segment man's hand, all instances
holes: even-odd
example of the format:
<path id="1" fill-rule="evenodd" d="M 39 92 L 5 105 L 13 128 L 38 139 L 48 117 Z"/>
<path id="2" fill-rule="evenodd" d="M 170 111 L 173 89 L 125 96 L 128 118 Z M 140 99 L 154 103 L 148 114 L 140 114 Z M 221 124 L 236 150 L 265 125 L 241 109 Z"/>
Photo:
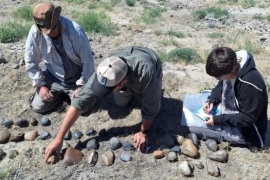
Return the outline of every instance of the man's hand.
<path id="1" fill-rule="evenodd" d="M 59 159 L 61 158 L 60 153 L 62 146 L 63 142 L 62 140 L 54 139 L 47 147 L 45 151 L 45 158 L 44 158 L 47 163 L 48 158 L 55 152 L 56 152 L 56 154 Z"/>
<path id="2" fill-rule="evenodd" d="M 39 89 L 38 93 L 43 102 L 53 101 L 53 96 L 50 90 L 45 86 L 41 86 Z"/>
<path id="3" fill-rule="evenodd" d="M 203 111 L 208 114 L 212 112 L 210 111 L 212 111 L 214 106 L 213 107 L 213 103 L 211 103 L 207 102 L 203 104 Z"/>
<path id="4" fill-rule="evenodd" d="M 73 93 L 71 98 L 73 99 L 74 98 L 77 96 L 81 88 L 82 87 L 78 87 Z"/>
<path id="5" fill-rule="evenodd" d="M 213 116 L 208 116 L 208 118 L 206 122 L 204 123 L 209 126 L 214 126 Z"/>
<path id="6" fill-rule="evenodd" d="M 134 135 L 135 149 L 136 147 L 138 151 L 140 151 L 144 149 L 145 148 L 146 148 L 147 139 L 147 135 L 142 133 L 143 132 L 139 132 Z"/>

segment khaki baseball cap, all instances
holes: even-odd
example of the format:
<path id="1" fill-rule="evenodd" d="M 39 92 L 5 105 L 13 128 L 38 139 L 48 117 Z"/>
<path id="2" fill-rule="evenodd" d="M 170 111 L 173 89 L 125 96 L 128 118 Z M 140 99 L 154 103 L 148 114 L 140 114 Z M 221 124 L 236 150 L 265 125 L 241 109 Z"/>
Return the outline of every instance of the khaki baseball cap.
<path id="1" fill-rule="evenodd" d="M 44 34 L 49 34 L 56 26 L 60 16 L 61 12 L 61 8 L 60 6 L 54 7 L 54 5 L 52 3 L 48 2 L 44 2 L 36 5 L 33 11 L 33 19 L 38 29 Z"/>
<path id="2" fill-rule="evenodd" d="M 121 58 L 114 56 L 113 56 L 104 60 L 98 65 L 95 79 L 91 87 L 92 91 L 97 95 L 100 97 L 105 97 L 114 90 L 115 87 L 124 79 L 127 74 L 128 70 L 128 65 Z"/>

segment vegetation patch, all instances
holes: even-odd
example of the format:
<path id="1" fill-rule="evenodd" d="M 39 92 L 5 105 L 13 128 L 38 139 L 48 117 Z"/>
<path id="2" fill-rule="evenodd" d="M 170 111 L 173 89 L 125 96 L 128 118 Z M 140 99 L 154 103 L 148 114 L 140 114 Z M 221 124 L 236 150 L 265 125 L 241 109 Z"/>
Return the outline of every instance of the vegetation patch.
<path id="1" fill-rule="evenodd" d="M 140 15 L 139 21 L 141 21 L 146 24 L 152 24 L 156 23 L 161 16 L 162 14 L 162 13 L 166 10 L 159 7 L 145 7 L 143 11 L 141 17 Z"/>
<path id="2" fill-rule="evenodd" d="M 219 19 L 228 18 L 229 14 L 228 10 L 219 8 L 217 7 L 208 7 L 208 8 L 195 11 L 193 14 L 194 18 L 199 19 L 204 19 L 206 16 L 210 18 Z"/>
<path id="3" fill-rule="evenodd" d="M 207 34 L 208 37 L 213 39 L 222 38 L 224 37 L 224 34 L 218 32 L 215 32 Z"/>
<path id="4" fill-rule="evenodd" d="M 24 19 L 28 21 L 31 21 L 32 19 L 32 8 L 29 6 L 24 6 L 19 8 L 13 12 L 13 16 L 16 18 L 20 18 Z"/>
<path id="5" fill-rule="evenodd" d="M 172 30 L 168 30 L 167 34 L 170 36 L 174 36 L 178 38 L 184 38 L 185 37 L 184 33 L 180 32 L 181 31 L 177 31 L 170 29 Z"/>
<path id="6" fill-rule="evenodd" d="M 13 22 L 9 22 L 5 24 L 3 24 L 0 28 L 0 42 L 3 43 L 10 43 L 19 41 L 19 40 L 27 35 L 31 26 L 30 24 L 22 25 L 21 23 Z"/>

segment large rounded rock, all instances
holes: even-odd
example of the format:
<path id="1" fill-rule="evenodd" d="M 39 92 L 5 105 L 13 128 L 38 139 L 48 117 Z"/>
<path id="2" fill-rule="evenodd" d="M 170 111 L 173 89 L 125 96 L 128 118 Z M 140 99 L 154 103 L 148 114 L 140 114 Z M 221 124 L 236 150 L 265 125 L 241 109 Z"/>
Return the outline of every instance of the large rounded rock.
<path id="1" fill-rule="evenodd" d="M 64 156 L 64 157 L 63 163 L 66 165 L 73 165 L 79 163 L 83 158 L 84 154 L 80 151 L 71 147 L 69 147 L 66 152 Z"/>
<path id="2" fill-rule="evenodd" d="M 219 151 L 209 154 L 208 157 L 209 159 L 220 162 L 227 162 L 228 158 L 228 156 L 227 151 L 223 150 L 219 150 Z"/>
<path id="3" fill-rule="evenodd" d="M 10 134 L 9 131 L 5 130 L 7 129 L 3 129 L 1 130 L 0 131 L 0 144 L 3 144 L 9 141 Z"/>
<path id="4" fill-rule="evenodd" d="M 112 165 L 114 162 L 115 156 L 113 152 L 111 151 L 107 151 L 101 156 L 103 165 L 108 166 Z"/>
<path id="5" fill-rule="evenodd" d="M 190 157 L 193 157 L 194 158 L 198 156 L 199 154 L 198 150 L 197 149 L 193 143 L 194 142 L 190 139 L 186 139 L 182 144 L 181 148 L 181 152 L 186 155 Z"/>
<path id="6" fill-rule="evenodd" d="M 23 140 L 24 134 L 25 133 L 19 132 L 15 132 L 11 134 L 9 140 L 11 142 L 17 142 Z"/>

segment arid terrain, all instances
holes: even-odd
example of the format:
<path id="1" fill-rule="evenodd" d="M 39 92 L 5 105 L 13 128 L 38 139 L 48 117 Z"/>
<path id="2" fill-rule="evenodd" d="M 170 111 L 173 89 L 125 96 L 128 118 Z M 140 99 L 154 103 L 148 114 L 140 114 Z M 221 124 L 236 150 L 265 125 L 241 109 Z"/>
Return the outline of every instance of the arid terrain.
<path id="1" fill-rule="evenodd" d="M 229 46 L 235 49 L 246 49 L 253 54 L 258 68 L 264 77 L 269 90 L 270 80 L 270 65 L 269 61 L 270 51 L 270 35 L 269 14 L 270 2 L 254 0 L 255 4 L 250 7 L 244 6 L 249 0 L 229 1 L 225 3 L 221 0 L 147 0 L 135 1 L 135 6 L 128 6 L 125 0 L 119 0 L 114 6 L 110 6 L 110 1 L 86 1 L 81 4 L 60 0 L 50 1 L 62 7 L 62 15 L 76 21 L 76 15 L 95 10 L 89 8 L 90 3 L 108 3 L 109 8 L 101 7 L 96 11 L 102 11 L 108 15 L 113 23 L 119 28 L 115 34 L 110 36 L 105 36 L 98 34 L 87 33 L 92 49 L 95 54 L 95 65 L 107 57 L 109 53 L 118 48 L 131 45 L 137 45 L 149 47 L 160 54 L 167 53 L 176 48 L 190 48 L 196 51 L 198 56 L 196 62 L 190 62 L 180 59 L 173 61 L 167 61 L 163 63 L 163 87 L 164 91 L 161 110 L 156 119 L 149 136 L 151 141 L 149 144 L 150 150 L 146 153 L 134 151 L 129 152 L 133 158 L 131 162 L 122 162 L 119 156 L 125 150 L 121 148 L 114 151 L 116 158 L 114 164 L 110 166 L 103 166 L 100 158 L 94 167 L 90 167 L 85 158 L 77 165 L 67 166 L 61 161 L 50 166 L 44 162 L 42 149 L 48 145 L 52 139 L 43 140 L 37 139 L 33 141 L 10 142 L 0 145 L 6 155 L 0 162 L 0 179 L 112 179 L 135 179 L 139 180 L 146 179 L 156 180 L 161 179 L 185 179 L 179 169 L 180 163 L 184 161 L 192 162 L 198 160 L 203 163 L 204 169 L 195 168 L 190 179 L 217 179 L 270 180 L 270 120 L 268 124 L 266 139 L 266 149 L 253 152 L 246 148 L 228 146 L 228 159 L 226 163 L 215 162 L 220 171 L 220 177 L 210 176 L 207 172 L 207 166 L 210 161 L 207 157 L 210 152 L 202 140 L 199 148 L 200 156 L 196 159 L 188 157 L 180 153 L 176 162 L 169 162 L 165 157 L 161 159 L 154 159 L 152 152 L 157 148 L 155 143 L 159 133 L 166 132 L 172 135 L 177 134 L 187 136 L 185 127 L 180 127 L 184 94 L 195 94 L 214 87 L 218 80 L 205 74 L 204 63 L 209 52 L 218 44 Z M 30 80 L 26 73 L 23 61 L 24 57 L 24 45 L 26 37 L 13 43 L 0 43 L 0 56 L 5 59 L 6 63 L 0 62 L 0 120 L 7 118 L 15 121 L 20 118 L 30 119 L 35 117 L 38 121 L 38 125 L 21 128 L 14 126 L 8 130 L 11 134 L 17 132 L 23 133 L 35 129 L 40 133 L 45 132 L 56 133 L 59 126 L 69 106 L 68 102 L 64 102 L 60 107 L 49 113 L 43 115 L 34 113 L 29 106 L 29 100 L 35 91 L 31 86 Z M 97 151 L 99 158 L 109 147 L 108 141 L 112 136 L 99 137 L 98 132 L 102 129 L 108 130 L 113 127 L 120 127 L 124 130 L 118 137 L 122 142 L 127 141 L 133 142 L 132 136 L 136 130 L 141 120 L 140 107 L 136 99 L 126 108 L 119 108 L 114 105 L 113 98 L 110 96 L 97 104 L 92 112 L 79 117 L 70 131 L 80 130 L 83 134 L 88 128 L 93 127 L 97 133 L 90 138 L 98 138 L 100 147 Z M 33 6 L 40 1 L 30 0 L 1 0 L 0 5 L 1 24 L 14 20 L 11 13 L 22 6 Z M 213 6 L 228 10 L 229 16 L 217 19 L 210 15 L 200 20 L 194 18 L 193 13 L 197 10 L 207 8 Z M 145 6 L 154 8 L 159 7 L 163 9 L 161 17 L 153 24 L 140 24 L 137 20 L 142 14 Z M 40 121 L 42 116 L 47 116 L 51 121 L 51 126 L 41 126 Z M 11 160 L 10 155 L 11 150 L 16 150 L 20 153 Z M 73 139 L 67 142 L 74 147 L 80 143 Z M 168 33 L 170 31 L 183 33 L 182 37 Z M 81 142 L 89 138 L 84 135 Z M 213 38 L 215 34 L 220 36 Z M 82 152 L 86 152 L 85 148 Z"/>

